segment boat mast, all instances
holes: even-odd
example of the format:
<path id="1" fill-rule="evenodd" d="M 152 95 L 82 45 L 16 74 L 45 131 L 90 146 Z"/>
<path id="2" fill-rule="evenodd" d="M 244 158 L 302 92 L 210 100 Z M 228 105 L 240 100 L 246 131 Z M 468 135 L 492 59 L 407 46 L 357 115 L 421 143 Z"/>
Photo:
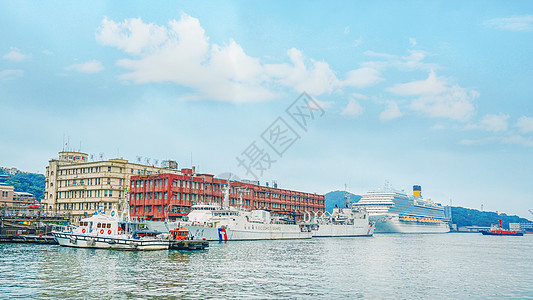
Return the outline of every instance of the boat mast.
<path id="1" fill-rule="evenodd" d="M 347 190 L 347 186 L 345 183 L 344 198 L 345 204 L 345 208 L 349 208 L 349 203 L 351 202 L 349 198 L 349 196 Z"/>
<path id="2" fill-rule="evenodd" d="M 228 178 L 227 184 L 224 188 L 224 196 L 223 200 L 222 205 L 223 208 L 228 209 L 230 205 L 229 201 L 229 197 L 230 185 L 229 179 Z"/>

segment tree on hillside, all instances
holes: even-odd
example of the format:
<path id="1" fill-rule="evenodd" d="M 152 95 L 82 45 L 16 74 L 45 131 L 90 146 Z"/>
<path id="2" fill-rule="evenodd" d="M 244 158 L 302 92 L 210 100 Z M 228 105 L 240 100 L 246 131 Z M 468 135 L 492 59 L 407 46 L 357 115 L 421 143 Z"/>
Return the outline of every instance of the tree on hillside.
<path id="1" fill-rule="evenodd" d="M 36 199 L 40 201 L 44 196 L 44 186 L 45 176 L 41 174 L 37 174 L 20 172 L 12 176 L 6 181 L 7 186 L 8 185 L 14 186 L 16 192 L 25 192 L 30 193 L 34 195 Z"/>

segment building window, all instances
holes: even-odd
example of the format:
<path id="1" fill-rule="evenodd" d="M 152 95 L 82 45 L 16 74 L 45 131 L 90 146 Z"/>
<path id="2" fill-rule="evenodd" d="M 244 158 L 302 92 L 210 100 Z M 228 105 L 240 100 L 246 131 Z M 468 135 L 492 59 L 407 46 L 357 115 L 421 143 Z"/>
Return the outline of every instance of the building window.
<path id="1" fill-rule="evenodd" d="M 111 172 L 111 166 L 108 167 L 108 172 Z"/>

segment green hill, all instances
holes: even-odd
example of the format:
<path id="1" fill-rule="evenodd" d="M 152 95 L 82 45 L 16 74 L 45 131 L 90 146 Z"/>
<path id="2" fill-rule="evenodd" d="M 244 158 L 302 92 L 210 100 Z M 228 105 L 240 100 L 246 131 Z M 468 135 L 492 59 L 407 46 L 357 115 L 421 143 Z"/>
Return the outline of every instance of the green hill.
<path id="1" fill-rule="evenodd" d="M 30 193 L 34 195 L 36 199 L 40 201 L 44 197 L 45 181 L 45 176 L 42 174 L 38 174 L 22 172 L 18 172 L 15 174 L 10 176 L 5 183 L 7 185 L 14 186 L 16 192 L 25 192 Z M 9 175 L 5 168 L 0 168 L 0 175 Z"/>
<path id="2" fill-rule="evenodd" d="M 326 194 L 325 195 L 325 210 L 331 213 L 333 209 L 335 206 L 339 207 L 343 207 L 345 206 L 344 191 L 333 191 Z M 357 203 L 361 198 L 361 196 L 349 193 L 348 193 L 351 203 Z"/>
<path id="3" fill-rule="evenodd" d="M 496 212 L 487 212 L 481 211 L 474 209 L 465 208 L 461 207 L 452 207 L 452 223 L 457 225 L 458 227 L 465 226 L 482 226 L 486 227 L 490 226 L 499 222 L 499 219 L 502 219 L 502 226 L 507 229 L 510 223 L 527 223 L 532 222 L 527 219 L 516 216 L 509 216 L 504 213 L 497 214 Z"/>

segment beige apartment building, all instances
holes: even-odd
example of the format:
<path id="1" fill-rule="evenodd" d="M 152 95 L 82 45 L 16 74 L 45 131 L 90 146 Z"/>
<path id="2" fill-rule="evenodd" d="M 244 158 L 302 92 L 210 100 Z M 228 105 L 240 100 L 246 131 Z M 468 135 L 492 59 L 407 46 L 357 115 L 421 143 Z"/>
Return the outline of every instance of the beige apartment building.
<path id="1" fill-rule="evenodd" d="M 88 216 L 99 210 L 108 213 L 112 210 L 121 211 L 129 209 L 128 196 L 130 177 L 134 175 L 144 175 L 168 173 L 179 174 L 176 161 L 165 161 L 162 167 L 157 167 L 134 163 L 121 159 L 111 159 L 104 161 L 89 162 L 88 154 L 80 152 L 59 152 L 59 158 L 50 160 L 49 165 L 46 169 L 45 192 L 42 202 L 44 213 L 57 214 L 69 216 L 72 221 L 77 221 L 81 218 Z"/>
<path id="2" fill-rule="evenodd" d="M 13 186 L 8 186 L 4 184 L 0 184 L 0 215 L 35 215 L 39 213 L 39 208 L 36 204 L 35 198 L 33 194 L 28 193 L 24 192 L 15 192 Z"/>
<path id="3" fill-rule="evenodd" d="M 1 184 L 0 185 L 0 209 L 4 210 L 5 209 L 10 206 L 12 206 L 14 190 L 14 187 Z"/>

